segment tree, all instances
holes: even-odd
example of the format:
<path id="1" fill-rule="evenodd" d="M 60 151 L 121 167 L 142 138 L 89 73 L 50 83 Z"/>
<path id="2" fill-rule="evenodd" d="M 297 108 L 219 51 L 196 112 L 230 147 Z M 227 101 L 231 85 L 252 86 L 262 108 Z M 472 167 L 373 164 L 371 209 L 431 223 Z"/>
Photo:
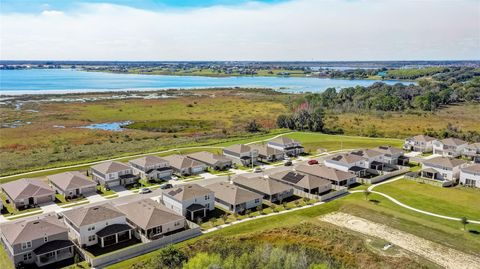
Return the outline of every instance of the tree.
<path id="1" fill-rule="evenodd" d="M 155 268 L 180 268 L 183 264 L 183 263 L 187 261 L 187 257 L 184 253 L 184 252 L 178 249 L 172 245 L 170 245 L 166 247 L 161 249 L 159 253 L 154 259 L 155 264 Z"/>
<path id="2" fill-rule="evenodd" d="M 276 121 L 277 127 L 282 128 L 286 128 L 290 127 L 288 125 L 288 121 L 289 119 L 287 115 L 282 114 L 278 116 Z"/>
<path id="3" fill-rule="evenodd" d="M 371 191 L 367 189 L 366 188 L 363 192 L 365 197 L 365 200 L 368 200 L 368 198 L 371 193 Z"/>
<path id="4" fill-rule="evenodd" d="M 255 121 L 257 120 L 252 120 L 252 121 L 248 123 L 246 127 L 246 131 L 253 133 L 255 132 L 259 132 L 261 130 L 262 126 Z"/>
<path id="5" fill-rule="evenodd" d="M 462 217 L 460 220 L 460 221 L 463 226 L 463 228 L 466 232 L 466 225 L 470 223 L 469 222 L 467 218 L 466 217 Z"/>
<path id="6" fill-rule="evenodd" d="M 225 215 L 221 215 L 223 216 L 221 217 L 224 223 L 226 224 L 228 219 L 228 215 L 227 214 L 223 214 Z"/>
<path id="7" fill-rule="evenodd" d="M 263 214 L 263 209 L 262 205 L 258 205 L 256 208 L 257 211 L 261 214 Z"/>

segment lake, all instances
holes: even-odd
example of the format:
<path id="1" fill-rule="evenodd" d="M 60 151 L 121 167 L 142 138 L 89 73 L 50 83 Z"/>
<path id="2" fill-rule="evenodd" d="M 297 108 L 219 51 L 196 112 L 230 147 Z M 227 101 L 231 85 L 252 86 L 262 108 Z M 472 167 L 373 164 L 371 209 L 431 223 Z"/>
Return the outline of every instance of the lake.
<path id="1" fill-rule="evenodd" d="M 0 95 L 38 94 L 84 92 L 143 90 L 172 89 L 211 88 L 226 87 L 248 87 L 271 88 L 286 92 L 320 92 L 330 87 L 341 88 L 357 86 L 368 86 L 379 81 L 375 80 L 351 80 L 297 77 L 255 77 L 251 76 L 231 77 L 173 76 L 153 75 L 119 74 L 96 72 L 87 72 L 69 69 L 26 69 L 22 70 L 0 70 Z M 388 84 L 403 83 L 398 81 L 385 80 L 381 81 Z"/>

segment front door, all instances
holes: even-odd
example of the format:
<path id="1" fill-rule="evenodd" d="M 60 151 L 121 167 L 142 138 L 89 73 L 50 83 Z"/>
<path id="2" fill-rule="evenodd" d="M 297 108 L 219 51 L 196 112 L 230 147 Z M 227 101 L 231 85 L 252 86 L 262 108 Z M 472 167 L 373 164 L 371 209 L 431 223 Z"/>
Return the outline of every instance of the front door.
<path id="1" fill-rule="evenodd" d="M 78 196 L 80 193 L 79 189 L 75 189 L 75 194 Z"/>
<path id="2" fill-rule="evenodd" d="M 28 201 L 29 205 L 33 205 L 34 203 L 34 198 L 33 197 L 29 197 Z"/>

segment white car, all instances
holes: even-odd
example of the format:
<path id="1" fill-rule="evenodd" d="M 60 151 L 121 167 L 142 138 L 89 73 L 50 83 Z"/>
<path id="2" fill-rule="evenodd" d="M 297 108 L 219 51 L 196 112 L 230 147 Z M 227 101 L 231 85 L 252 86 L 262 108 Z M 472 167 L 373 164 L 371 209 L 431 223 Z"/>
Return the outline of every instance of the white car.
<path id="1" fill-rule="evenodd" d="M 152 192 L 149 188 L 142 188 L 141 190 L 140 188 L 139 194 L 146 194 Z"/>
<path id="2" fill-rule="evenodd" d="M 263 172 L 262 168 L 258 167 L 257 167 L 253 169 L 254 174 L 255 173 L 259 173 Z"/>

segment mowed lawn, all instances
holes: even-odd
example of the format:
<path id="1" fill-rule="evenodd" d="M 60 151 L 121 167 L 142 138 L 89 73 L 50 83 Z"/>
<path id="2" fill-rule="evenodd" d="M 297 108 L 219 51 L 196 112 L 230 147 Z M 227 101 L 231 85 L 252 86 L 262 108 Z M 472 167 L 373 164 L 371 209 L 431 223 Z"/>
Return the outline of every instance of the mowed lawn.
<path id="1" fill-rule="evenodd" d="M 470 189 L 461 187 L 449 188 L 445 188 L 419 183 L 405 179 L 378 186 L 374 190 L 387 194 L 405 204 L 416 208 L 434 213 L 458 218 L 465 217 L 472 220 L 476 220 L 480 221 L 480 190 L 476 189 Z"/>

